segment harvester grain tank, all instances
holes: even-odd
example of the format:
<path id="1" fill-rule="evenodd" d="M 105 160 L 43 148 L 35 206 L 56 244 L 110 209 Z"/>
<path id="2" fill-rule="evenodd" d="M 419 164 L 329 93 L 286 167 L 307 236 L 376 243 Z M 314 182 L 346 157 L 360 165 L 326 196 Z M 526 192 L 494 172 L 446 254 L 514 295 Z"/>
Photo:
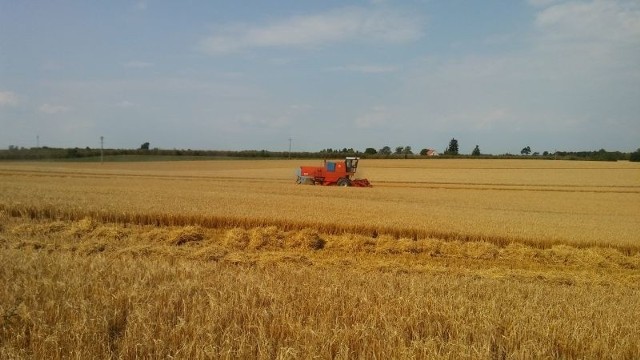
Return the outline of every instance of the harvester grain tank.
<path id="1" fill-rule="evenodd" d="M 296 183 L 301 184 L 328 185 L 363 187 L 370 187 L 371 185 L 367 179 L 355 179 L 354 177 L 358 166 L 359 158 L 355 157 L 346 157 L 344 161 L 330 161 L 324 160 L 323 166 L 301 166 L 297 171 L 297 176 Z"/>

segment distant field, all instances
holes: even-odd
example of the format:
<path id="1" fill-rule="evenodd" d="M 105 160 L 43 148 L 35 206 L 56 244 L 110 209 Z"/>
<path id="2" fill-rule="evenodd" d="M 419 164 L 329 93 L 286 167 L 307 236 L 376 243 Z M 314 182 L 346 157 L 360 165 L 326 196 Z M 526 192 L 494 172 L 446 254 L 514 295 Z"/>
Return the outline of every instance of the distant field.
<path id="1" fill-rule="evenodd" d="M 449 159 L 445 160 L 361 160 L 359 173 L 371 181 L 374 188 L 338 188 L 295 184 L 295 167 L 322 163 L 316 160 L 78 163 L 0 162 L 0 282 L 6 284 L 0 291 L 0 358 L 127 358 L 140 357 L 297 359 L 302 358 L 596 358 L 635 359 L 640 353 L 640 255 L 640 163 L 596 162 Z"/>
<path id="2" fill-rule="evenodd" d="M 640 165 L 626 162 L 605 163 L 594 162 L 500 160 L 365 160 L 361 162 L 360 176 L 369 178 L 375 186 L 370 189 L 300 186 L 293 182 L 295 168 L 301 164 L 321 162 L 316 160 L 262 161 L 217 161 L 85 164 L 69 163 L 0 163 L 0 204 L 7 206 L 47 207 L 80 214 L 91 212 L 145 214 L 176 217 L 178 223 L 190 223 L 189 217 L 216 217 L 229 225 L 271 224 L 296 228 L 312 226 L 326 232 L 350 232 L 362 234 L 389 233 L 402 237 L 434 237 L 447 239 L 478 240 L 500 243 L 516 241 L 543 246 L 558 244 L 618 246 L 639 249 L 637 232 L 640 225 Z"/>

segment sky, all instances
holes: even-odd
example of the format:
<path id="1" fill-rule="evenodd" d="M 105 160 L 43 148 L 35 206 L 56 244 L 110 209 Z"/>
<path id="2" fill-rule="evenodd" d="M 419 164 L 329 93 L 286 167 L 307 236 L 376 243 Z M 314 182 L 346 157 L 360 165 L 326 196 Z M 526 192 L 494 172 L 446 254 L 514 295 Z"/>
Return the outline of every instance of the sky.
<path id="1" fill-rule="evenodd" d="M 327 148 L 373 148 L 409 146 L 416 152 L 425 147 L 443 151 L 453 137 L 458 140 L 461 153 L 470 153 L 477 144 L 484 154 L 518 153 L 527 145 L 535 152 L 599 150 L 632 152 L 640 147 L 640 0 L 563 1 L 559 0 L 446 0 L 302 1 L 296 0 L 196 1 L 144 1 L 0 0 L 0 146 L 99 147 L 103 135 L 105 148 L 138 148 L 144 142 L 161 149 L 288 150 L 290 138 L 293 151 L 316 151 Z"/>

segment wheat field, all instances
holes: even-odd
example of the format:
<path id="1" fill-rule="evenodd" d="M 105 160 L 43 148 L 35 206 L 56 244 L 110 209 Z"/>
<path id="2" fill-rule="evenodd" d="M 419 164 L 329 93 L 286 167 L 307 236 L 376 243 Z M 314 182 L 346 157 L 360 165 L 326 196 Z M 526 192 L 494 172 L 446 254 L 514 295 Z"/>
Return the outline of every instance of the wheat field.
<path id="1" fill-rule="evenodd" d="M 290 160 L 121 163 L 0 163 L 0 280 L 0 358 L 265 358 L 292 359 L 325 358 L 488 358 L 600 358 L 633 359 L 640 355 L 640 272 L 640 165 L 626 162 L 609 163 L 519 160 L 362 160 L 359 172 L 373 183 L 374 188 L 347 188 L 295 185 L 295 167 L 322 162 Z"/>

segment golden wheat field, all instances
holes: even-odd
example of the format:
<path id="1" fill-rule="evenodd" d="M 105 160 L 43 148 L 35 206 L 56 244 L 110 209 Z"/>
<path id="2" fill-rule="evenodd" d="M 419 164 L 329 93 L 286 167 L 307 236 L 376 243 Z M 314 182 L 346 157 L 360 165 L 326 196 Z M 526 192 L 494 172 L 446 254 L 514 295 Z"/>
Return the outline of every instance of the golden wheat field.
<path id="1" fill-rule="evenodd" d="M 583 162 L 528 160 L 361 160 L 359 174 L 373 182 L 374 188 L 344 188 L 294 184 L 296 166 L 322 164 L 317 160 L 269 160 L 117 163 L 3 162 L 0 170 L 0 358 L 166 358 L 359 359 L 416 358 L 485 359 L 591 358 L 640 359 L 640 250 L 640 164 L 625 162 Z"/>

